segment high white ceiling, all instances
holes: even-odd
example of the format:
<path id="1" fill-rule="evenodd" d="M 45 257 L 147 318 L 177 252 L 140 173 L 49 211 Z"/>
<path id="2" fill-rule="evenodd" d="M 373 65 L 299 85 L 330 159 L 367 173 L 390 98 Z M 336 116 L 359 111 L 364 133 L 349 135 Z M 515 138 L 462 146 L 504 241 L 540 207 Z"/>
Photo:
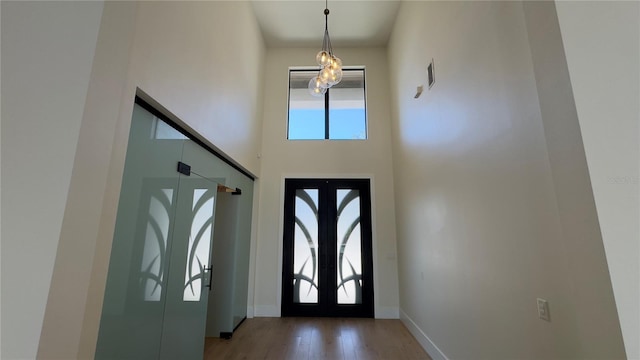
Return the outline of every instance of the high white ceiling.
<path id="1" fill-rule="evenodd" d="M 253 0 L 252 4 L 257 19 L 268 47 L 321 47 L 324 28 L 324 18 L 325 0 Z M 401 1 L 397 0 L 328 0 L 328 7 L 330 11 L 328 27 L 333 48 L 342 47 L 373 47 L 386 45 Z"/>

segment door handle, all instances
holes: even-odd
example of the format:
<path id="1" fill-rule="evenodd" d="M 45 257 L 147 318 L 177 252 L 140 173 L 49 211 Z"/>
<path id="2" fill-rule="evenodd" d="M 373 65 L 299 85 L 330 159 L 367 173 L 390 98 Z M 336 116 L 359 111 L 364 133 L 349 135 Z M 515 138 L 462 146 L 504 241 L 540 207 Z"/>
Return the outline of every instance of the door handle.
<path id="1" fill-rule="evenodd" d="M 207 267 L 203 267 L 205 268 L 203 269 L 206 273 L 207 270 L 209 273 L 209 280 L 208 285 L 205 285 L 205 287 L 209 288 L 209 291 L 213 290 L 212 289 L 212 271 L 213 267 L 211 266 Z"/>

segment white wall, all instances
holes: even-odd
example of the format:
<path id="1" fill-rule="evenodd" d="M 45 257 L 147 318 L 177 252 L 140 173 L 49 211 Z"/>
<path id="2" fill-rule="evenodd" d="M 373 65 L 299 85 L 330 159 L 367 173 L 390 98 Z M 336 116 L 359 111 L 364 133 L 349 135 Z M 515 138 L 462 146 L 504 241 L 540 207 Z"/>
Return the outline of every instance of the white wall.
<path id="1" fill-rule="evenodd" d="M 571 281 L 572 308 L 576 330 L 577 346 L 575 356 L 581 358 L 624 358 L 624 351 L 616 309 L 590 180 L 578 118 L 554 2 L 526 2 L 524 9 L 539 101 L 558 209 L 558 217 L 562 231 L 564 247 L 568 250 L 565 256 L 567 271 Z M 609 335 L 603 337 L 602 332 Z"/>
<path id="2" fill-rule="evenodd" d="M 97 294 L 90 288 L 98 286 L 92 280 L 91 271 L 96 250 L 96 235 L 100 230 L 104 199 L 112 197 L 105 194 L 110 162 L 118 116 L 121 109 L 120 103 L 125 95 L 124 89 L 131 50 L 136 10 L 135 3 L 116 5 L 105 3 L 84 111 L 64 214 L 58 249 L 38 352 L 38 358 L 78 358 L 83 336 L 87 337 L 91 332 L 83 330 L 84 314 L 92 309 L 90 302 L 97 300 L 89 294 Z M 101 254 L 110 254 L 110 248 Z"/>
<path id="3" fill-rule="evenodd" d="M 4 359 L 24 359 L 35 358 L 46 306 L 67 196 L 70 191 L 71 175 L 80 129 L 103 6 L 102 2 L 3 2 L 2 7 L 2 225 L 2 340 L 0 356 Z"/>
<path id="4" fill-rule="evenodd" d="M 2 249 L 1 242 L 2 244 L 1 235 L 1 229 L 0 231 L 0 269 L 2 269 Z M 2 298 L 0 295 L 0 324 L 2 324 Z M 2 10 L 1 12 L 2 7 L 0 5 L 0 39 L 1 37 L 1 22 L 2 24 L 1 18 Z M 2 206 L 0 206 L 0 230 L 2 227 L 2 219 L 1 212 Z M 2 328 L 0 325 L 0 347 L 2 343 Z M 1 67 L 2 60 L 1 51 L 1 39 L 0 41 L 0 69 Z M 2 176 L 1 177 L 2 170 L 1 165 L 0 167 L 0 190 L 2 187 L 1 182 Z M 1 138 L 1 133 L 2 125 L 1 127 L 2 120 L 2 116 L 0 116 L 0 140 Z M 0 273 L 0 290 L 2 287 L 2 277 Z M 0 85 L 2 82 L 2 75 L 0 70 Z M 0 114 L 2 114 L 2 109 L 1 105 L 2 101 L 0 101 Z M 1 145 L 0 147 L 0 165 L 1 163 Z M 1 190 L 0 193 L 0 204 L 2 203 L 1 198 Z M 1 98 L 1 88 L 0 90 L 0 100 Z M 1 358 L 1 352 L 0 355 Z"/>
<path id="5" fill-rule="evenodd" d="M 250 4 L 246 1 L 187 2 L 176 1 L 159 4 L 152 2 L 141 2 L 136 23 L 136 36 L 131 68 L 133 82 L 145 92 L 212 144 L 249 171 L 257 174 L 259 166 L 257 155 L 261 146 L 261 136 L 262 130 L 260 109 L 262 72 L 264 49 L 262 38 Z"/>
<path id="6" fill-rule="evenodd" d="M 580 2 L 556 1 L 557 13 L 582 135 L 599 220 L 627 355 L 628 359 L 640 359 L 640 271 L 639 267 L 640 249 L 639 175 L 640 73 L 640 4 L 636 2 L 608 1 Z"/>
<path id="7" fill-rule="evenodd" d="M 540 359 L 561 358 L 622 358 L 624 353 L 594 207 L 576 117 L 556 118 L 569 142 L 564 146 L 548 146 L 548 126 L 554 119 L 541 111 L 543 100 L 538 98 L 540 74 L 535 73 L 528 31 L 537 27 L 543 32 L 549 24 L 542 21 L 526 23 L 521 2 L 403 2 L 388 49 L 394 111 L 393 138 L 401 317 L 434 358 Z M 417 85 L 426 83 L 426 67 L 430 58 L 435 58 L 435 86 L 417 99 L 412 99 Z M 536 310 L 536 297 L 548 299 L 552 322 L 539 321 Z M 564 161 L 579 164 L 566 174 L 556 168 Z M 577 181 L 574 193 L 567 181 Z M 558 63 L 545 64 L 553 70 Z M 597 298 L 582 298 L 596 293 Z"/>
<path id="8" fill-rule="evenodd" d="M 2 269 L 2 239 L 2 231 L 1 233 L 2 225 L 2 206 L 0 206 L 0 269 Z M 2 171 L 1 162 L 1 145 L 0 148 L 0 189 L 2 188 L 1 181 L 2 177 L 1 175 Z M 0 324 L 2 324 L 2 298 L 0 295 Z M 0 37 L 1 39 L 2 16 L 2 8 L 0 5 Z M 2 328 L 0 325 L 0 347 L 2 343 Z M 1 139 L 2 120 L 2 116 L 0 116 L 0 139 Z M 2 60 L 1 51 L 1 40 L 0 41 L 0 69 L 1 67 Z M 0 290 L 2 287 L 2 277 L 0 273 Z M 1 105 L 2 101 L 0 100 L 0 115 L 2 114 L 2 107 Z M 0 85 L 2 82 L 2 75 L 0 70 Z M 0 205 L 2 202 L 1 190 L 0 191 Z M 1 95 L 1 84 L 0 86 L 0 98 L 2 99 Z M 1 351 L 0 353 L 0 359 L 1 357 Z"/>
<path id="9" fill-rule="evenodd" d="M 314 66 L 316 49 L 269 49 L 266 58 L 261 176 L 259 194 L 259 215 L 255 279 L 255 316 L 279 316 L 281 300 L 282 239 L 284 179 L 288 177 L 370 177 L 372 181 L 372 208 L 373 224 L 375 317 L 398 317 L 397 273 L 394 211 L 389 112 L 388 69 L 384 49 L 338 49 L 334 51 L 343 61 L 344 66 L 364 65 L 366 69 L 368 128 L 368 141 L 287 141 L 287 112 L 288 68 L 292 66 Z"/>
<path id="10" fill-rule="evenodd" d="M 102 3 L 2 3 L 3 49 L 3 85 L 17 90 L 3 97 L 2 161 L 3 173 L 10 167 L 15 176 L 3 178 L 3 222 L 13 224 L 2 228 L 3 242 L 3 358 L 34 358 L 38 350 L 38 358 L 91 358 L 94 354 L 134 97 L 138 88 L 161 105 L 187 127 L 251 172 L 258 173 L 259 165 L 256 155 L 260 148 L 261 120 L 258 116 L 260 110 L 264 45 L 249 2 L 106 2 L 102 13 Z M 44 180 L 48 187 L 39 191 Z M 14 32 L 6 36 L 6 28 Z"/>

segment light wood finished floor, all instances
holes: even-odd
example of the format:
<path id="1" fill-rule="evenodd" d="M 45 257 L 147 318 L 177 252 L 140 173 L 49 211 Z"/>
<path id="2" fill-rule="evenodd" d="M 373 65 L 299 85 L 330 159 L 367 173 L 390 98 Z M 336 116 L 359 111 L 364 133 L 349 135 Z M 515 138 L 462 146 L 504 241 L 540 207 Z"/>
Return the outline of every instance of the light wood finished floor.
<path id="1" fill-rule="evenodd" d="M 342 318 L 252 318 L 244 321 L 233 335 L 232 339 L 206 338 L 204 360 L 231 359 L 257 359 L 300 360 L 315 359 L 346 360 L 359 359 L 363 360 L 400 359 L 431 359 L 405 327 L 399 320 L 385 320 Z"/>

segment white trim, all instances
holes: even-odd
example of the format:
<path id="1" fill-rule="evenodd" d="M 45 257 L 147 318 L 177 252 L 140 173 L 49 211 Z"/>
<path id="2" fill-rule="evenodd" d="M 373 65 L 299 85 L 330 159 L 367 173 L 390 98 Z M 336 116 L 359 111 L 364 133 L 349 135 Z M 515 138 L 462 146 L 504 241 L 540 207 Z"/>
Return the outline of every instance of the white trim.
<path id="1" fill-rule="evenodd" d="M 251 233 L 249 264 L 248 290 L 247 295 L 247 318 L 254 318 L 254 311 L 256 287 L 255 285 L 256 279 L 256 269 L 257 267 L 256 262 L 258 250 L 258 239 L 259 217 L 259 206 L 260 196 L 261 180 L 257 177 L 254 181 L 252 210 Z"/>
<path id="2" fill-rule="evenodd" d="M 278 231 L 278 245 L 277 264 L 278 270 L 277 282 L 276 305 L 279 314 L 281 313 L 282 305 L 282 292 L 283 254 L 284 222 L 284 206 L 285 198 L 284 200 L 285 186 L 285 176 L 282 176 L 280 182 L 279 206 Z"/>
<path id="3" fill-rule="evenodd" d="M 379 306 L 375 307 L 375 318 L 378 319 L 399 319 L 400 317 L 399 312 L 399 308 L 397 307 L 383 306 Z"/>
<path id="4" fill-rule="evenodd" d="M 420 344 L 431 357 L 434 360 L 449 360 L 446 356 L 435 344 L 418 326 L 405 312 L 400 309 L 400 318 L 401 320 L 413 336 L 417 339 Z"/>
<path id="5" fill-rule="evenodd" d="M 271 305 L 256 305 L 254 309 L 255 309 L 254 313 L 254 317 L 281 317 L 281 313 L 279 307 Z"/>
<path id="6" fill-rule="evenodd" d="M 367 176 L 370 180 L 370 205 L 371 227 L 371 239 L 372 243 L 371 248 L 372 252 L 373 272 L 374 302 L 374 316 L 377 318 L 387 318 L 386 310 L 381 310 L 387 307 L 378 306 L 381 290 L 379 278 L 378 249 L 378 240 L 377 225 L 376 208 L 377 210 L 376 202 L 377 198 L 376 193 L 376 183 L 374 175 Z M 398 319 L 398 308 L 396 308 L 395 318 Z"/>

